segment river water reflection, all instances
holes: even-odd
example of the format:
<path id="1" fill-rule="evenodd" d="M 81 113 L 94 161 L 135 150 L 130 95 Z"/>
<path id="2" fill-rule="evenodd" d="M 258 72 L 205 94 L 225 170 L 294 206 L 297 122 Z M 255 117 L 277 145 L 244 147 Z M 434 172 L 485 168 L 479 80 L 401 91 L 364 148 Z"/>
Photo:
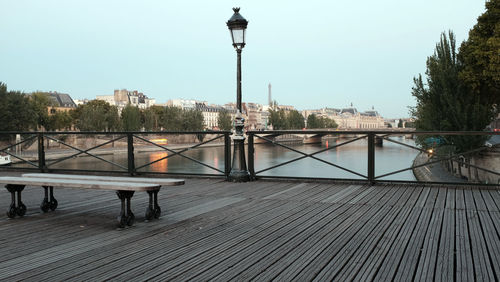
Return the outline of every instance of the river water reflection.
<path id="1" fill-rule="evenodd" d="M 359 176 L 310 158 L 306 158 L 295 162 L 263 172 L 257 175 L 268 176 L 280 176 L 305 177 L 364 179 Z M 364 138 L 352 143 L 338 147 L 316 155 L 316 157 L 367 176 L 367 142 Z M 376 146 L 375 159 L 375 176 L 410 167 L 418 151 L 384 140 L 383 146 Z M 151 171 L 158 172 L 208 174 L 219 174 L 221 173 L 180 156 L 173 156 L 140 169 L 138 171 L 147 172 Z M 256 172 L 301 156 L 300 154 L 281 147 L 268 144 L 256 144 L 255 149 L 255 168 Z M 217 147 L 208 147 L 188 150 L 185 155 L 200 161 L 224 172 L 224 149 L 221 145 Z M 51 168 L 80 169 L 105 170 L 121 170 L 117 167 L 89 157 L 81 157 L 68 160 L 54 166 Z M 331 139 L 321 144 L 307 145 L 289 145 L 295 149 L 309 154 L 347 141 L 349 139 Z M 154 161 L 168 156 L 168 152 L 135 152 L 135 164 L 137 168 Z M 117 164 L 127 168 L 127 154 L 116 154 L 101 157 Z M 382 178 L 386 180 L 415 180 L 412 172 L 409 170 L 404 172 Z M 414 145 L 413 140 L 407 140 L 401 137 L 394 137 L 395 140 L 409 144 Z"/>

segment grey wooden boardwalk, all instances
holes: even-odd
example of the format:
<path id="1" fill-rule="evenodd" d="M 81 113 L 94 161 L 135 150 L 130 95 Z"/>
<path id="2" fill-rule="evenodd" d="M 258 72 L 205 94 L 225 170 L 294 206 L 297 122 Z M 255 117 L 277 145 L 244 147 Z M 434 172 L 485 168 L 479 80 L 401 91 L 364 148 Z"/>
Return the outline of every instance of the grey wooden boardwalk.
<path id="1" fill-rule="evenodd" d="M 0 216 L 0 280 L 11 281 L 23 280 L 40 281 L 94 281 L 105 280 L 128 281 L 149 280 L 158 281 L 255 280 L 259 281 L 358 280 L 386 281 L 391 280 L 465 280 L 492 281 L 500 278 L 500 194 L 498 190 L 455 187 L 430 187 L 395 185 L 369 187 L 360 185 L 276 182 L 261 181 L 239 184 L 210 179 L 187 179 L 184 186 L 165 187 L 160 193 L 160 202 L 164 214 L 159 221 L 144 222 L 147 193 L 136 193 L 132 200 L 137 222 L 133 227 L 121 230 L 114 227 L 120 203 L 114 192 L 71 189 L 55 189 L 59 207 L 55 212 L 44 214 L 38 208 L 44 189 L 27 187 L 23 195 L 28 211 L 25 218 L 10 220 L 5 216 Z M 10 194 L 3 188 L 0 192 L 0 209 L 6 210 L 10 202 Z"/>

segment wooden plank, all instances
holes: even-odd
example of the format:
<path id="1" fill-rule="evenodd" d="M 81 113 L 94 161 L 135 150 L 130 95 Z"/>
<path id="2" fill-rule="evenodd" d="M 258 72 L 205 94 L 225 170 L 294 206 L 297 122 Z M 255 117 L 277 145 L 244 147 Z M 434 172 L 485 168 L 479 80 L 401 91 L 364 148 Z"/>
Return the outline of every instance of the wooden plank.
<path id="1" fill-rule="evenodd" d="M 356 234 L 336 255 L 331 257 L 330 262 L 316 275 L 314 279 L 320 281 L 325 280 L 338 279 L 344 273 L 352 272 L 349 268 L 359 266 L 361 261 L 369 254 L 376 245 L 378 241 L 402 209 L 402 205 L 394 205 L 394 203 L 399 201 L 406 202 L 409 198 L 412 192 L 408 189 L 400 189 L 394 194 L 390 201 L 379 209 L 363 226 Z"/>
<path id="2" fill-rule="evenodd" d="M 368 211 L 368 205 L 364 205 L 360 206 L 356 205 L 343 204 L 340 208 L 329 215 L 330 222 L 325 224 L 318 230 L 301 242 L 295 242 L 299 245 L 292 245 L 287 248 L 283 248 L 275 252 L 272 259 L 281 256 L 279 259 L 271 263 L 269 267 L 264 271 L 259 268 L 266 267 L 260 261 L 252 266 L 254 275 L 262 274 L 253 278 L 260 280 L 270 280 L 275 278 L 278 280 L 289 280 L 297 274 L 292 272 L 296 269 L 295 265 L 302 267 L 315 257 L 327 246 L 333 241 L 337 240 L 341 236 L 343 231 L 349 228 L 349 226 L 355 222 L 357 216 L 361 216 Z M 374 199 L 380 198 L 374 194 L 370 195 L 366 195 L 367 198 Z M 380 195 L 381 190 L 375 192 Z M 288 251 L 285 256 L 281 254 Z"/>
<path id="3" fill-rule="evenodd" d="M 437 199 L 439 191 L 438 189 L 431 189 L 429 196 L 426 201 L 421 215 L 413 232 L 409 243 L 407 247 L 402 256 L 400 265 L 397 270 L 394 277 L 395 280 L 401 280 L 407 277 L 409 273 L 414 274 L 417 267 L 423 246 L 425 238 L 427 234 L 432 217 L 433 212 L 433 208 Z"/>
<path id="4" fill-rule="evenodd" d="M 314 237 L 316 244 L 312 245 L 303 245 L 307 248 L 299 259 L 290 264 L 287 268 L 275 278 L 278 280 L 288 281 L 292 279 L 301 281 L 311 279 L 318 272 L 319 272 L 328 261 L 324 259 L 337 253 L 350 239 L 354 237 L 356 233 L 373 214 L 380 209 L 380 204 L 387 202 L 393 196 L 388 194 L 389 189 L 382 189 L 378 190 L 374 190 L 375 194 L 366 197 L 371 197 L 370 204 L 362 205 L 352 205 L 354 213 L 350 215 L 340 224 L 334 224 L 333 231 L 327 230 L 329 232 L 318 234 L 322 237 Z"/>
<path id="5" fill-rule="evenodd" d="M 134 264 L 141 263 L 143 266 L 141 271 L 127 271 L 119 268 L 111 270 L 108 268 L 101 269 L 99 278 L 104 280 L 111 276 L 118 280 L 124 280 L 151 279 L 160 275 L 172 275 L 203 261 L 203 259 L 213 259 L 221 250 L 230 248 L 242 244 L 250 238 L 255 239 L 266 234 L 268 231 L 276 231 L 286 227 L 290 220 L 303 217 L 307 213 L 314 211 L 317 207 L 303 205 L 290 209 L 290 207 L 281 213 L 276 213 L 270 214 L 266 217 L 267 221 L 262 222 L 262 218 L 256 218 L 253 224 L 249 223 L 245 228 L 241 228 L 227 230 L 220 236 L 213 236 L 199 241 L 195 244 L 186 245 L 182 248 L 159 256 L 144 254 L 147 259 L 141 262 L 136 259 L 133 260 Z M 115 272 L 121 273 L 115 277 Z M 117 267 L 123 263 L 118 262 Z M 260 227 L 257 223 L 260 222 Z M 79 277 L 84 279 L 84 276 Z M 93 274 L 95 277 L 95 270 Z M 161 248 L 167 248 L 167 246 Z"/>
<path id="6" fill-rule="evenodd" d="M 96 265 L 103 266 L 112 263 L 113 261 L 125 258 L 132 258 L 139 253 L 144 257 L 139 257 L 137 261 L 144 261 L 149 256 L 153 255 L 162 249 L 159 245 L 164 244 L 164 234 L 168 234 L 168 240 L 173 240 L 173 238 L 181 238 L 186 245 L 196 244 L 196 240 L 200 240 L 199 235 L 194 231 L 199 231 L 199 224 L 195 221 L 189 221 L 189 226 L 183 225 L 182 230 L 179 230 L 177 225 L 162 225 L 167 227 L 167 229 L 160 227 L 161 232 L 149 231 L 154 236 L 148 236 L 148 234 L 143 234 L 136 240 L 127 244 L 120 243 L 107 246 L 101 251 L 96 253 L 88 252 L 76 255 L 69 260 L 64 260 L 32 270 L 32 272 L 14 276 L 14 280 L 23 279 L 30 277 L 34 277 L 39 280 L 54 279 L 64 280 L 68 273 L 74 273 L 74 268 L 82 272 L 90 271 L 96 268 Z M 226 212 L 232 216 L 235 215 L 233 221 L 238 225 L 244 226 L 253 218 L 260 213 L 263 213 L 276 208 L 276 203 L 271 207 L 269 202 L 257 203 L 253 201 L 246 201 L 248 202 L 234 206 Z M 227 217 L 226 213 L 219 213 L 209 225 L 203 225 L 203 232 L 204 236 L 216 236 L 218 232 L 225 229 L 219 225 L 217 219 L 221 220 Z M 255 208 L 253 212 L 243 213 L 237 211 L 241 210 L 248 210 L 249 207 Z M 173 252 L 180 247 L 178 245 L 173 247 L 167 247 L 169 252 Z M 185 231 L 190 231 L 186 235 Z"/>
<path id="7" fill-rule="evenodd" d="M 474 189 L 472 192 L 474 197 L 474 202 L 478 208 L 477 213 L 478 213 L 481 229 L 477 231 L 482 231 L 482 237 L 484 238 L 484 242 L 491 266 L 496 278 L 500 273 L 500 239 L 498 231 L 495 227 L 486 202 L 483 197 L 484 194 L 478 189 Z"/>
<path id="8" fill-rule="evenodd" d="M 478 212 L 475 205 L 474 200 L 471 189 L 464 189 L 465 203 L 467 207 L 466 213 L 470 239 L 471 243 L 471 247 L 472 257 L 474 264 L 474 270 L 475 278 L 479 281 L 485 281 L 489 280 L 491 281 L 495 280 L 493 270 L 490 264 L 490 259 L 488 255 L 487 247 L 485 242 L 484 237 L 481 231 L 481 227 Z"/>
<path id="9" fill-rule="evenodd" d="M 495 201 L 493 197 L 493 195 L 497 194 L 498 195 L 500 196 L 500 194 L 498 194 L 496 190 L 492 190 L 482 189 L 480 190 L 484 201 L 485 201 L 486 207 L 489 212 L 500 212 L 500 210 Z"/>
<path id="10" fill-rule="evenodd" d="M 323 222 L 327 221 L 334 211 L 340 208 L 340 206 L 332 205 L 318 204 L 318 209 L 297 221 L 288 223 L 294 226 L 287 226 L 283 229 L 277 232 L 268 233 L 263 237 L 257 239 L 254 244 L 250 244 L 254 239 L 248 240 L 246 244 L 240 249 L 232 250 L 227 250 L 217 254 L 215 259 L 210 258 L 202 264 L 198 264 L 178 277 L 180 279 L 197 279 L 206 280 L 219 274 L 227 269 L 227 263 L 231 264 L 233 269 L 241 271 L 247 267 L 267 267 L 276 256 L 280 256 L 281 252 L 289 246 L 308 237 L 321 227 Z M 240 279 L 246 280 L 249 277 L 244 274 L 239 274 Z M 160 281 L 167 277 L 161 276 Z"/>
<path id="11" fill-rule="evenodd" d="M 438 190 L 438 196 L 436 199 L 435 205 L 432 210 L 432 214 L 423 243 L 423 246 L 416 267 L 416 273 L 414 279 L 417 280 L 434 280 L 438 255 L 438 251 L 440 246 L 441 231 L 443 223 L 444 212 L 447 196 L 447 189 L 443 188 Z"/>
<path id="12" fill-rule="evenodd" d="M 398 234 L 397 239 L 389 246 L 389 250 L 381 263 L 379 264 L 379 268 L 375 271 L 371 271 L 368 275 L 372 276 L 374 281 L 389 281 L 393 279 L 398 268 L 402 262 L 405 251 L 410 243 L 415 230 L 418 226 L 418 223 L 421 222 L 421 218 L 425 217 L 423 206 L 429 197 L 430 193 L 432 190 L 428 188 L 424 188 L 420 194 L 418 199 L 412 209 L 407 221 L 406 221 Z"/>
<path id="13" fill-rule="evenodd" d="M 120 182 L 139 183 L 143 183 L 158 184 L 164 186 L 168 186 L 181 185 L 185 184 L 185 179 L 161 178 L 130 177 L 103 176 L 89 175 L 63 174 L 44 173 L 26 173 L 21 175 L 22 177 L 33 178 L 46 178 L 53 179 L 86 180 L 107 181 L 105 182 L 114 181 Z"/>
<path id="14" fill-rule="evenodd" d="M 321 201 L 321 202 L 328 203 L 333 203 L 338 202 L 349 195 L 350 194 L 355 192 L 363 186 L 361 185 L 349 185 L 349 186 L 338 193 L 335 194 Z"/>
<path id="15" fill-rule="evenodd" d="M 214 210 L 236 203 L 240 202 L 244 200 L 244 198 L 238 198 L 229 197 L 225 198 L 218 199 L 198 206 L 193 207 L 174 213 L 168 215 L 168 219 L 175 221 L 180 221 L 202 214 Z"/>
<path id="16" fill-rule="evenodd" d="M 454 266 L 455 244 L 455 209 L 454 211 L 455 203 L 455 189 L 451 188 L 447 188 L 447 197 L 443 217 L 442 230 L 437 251 L 437 258 L 434 279 L 438 281 L 450 281 L 454 279 L 454 272 L 455 264 Z"/>
<path id="17" fill-rule="evenodd" d="M 413 211 L 414 213 L 413 207 L 421 195 L 423 189 L 421 188 L 412 188 L 410 189 L 412 193 L 410 199 L 405 204 L 401 205 L 402 210 L 399 215 L 395 218 L 390 226 L 377 243 L 377 244 L 370 254 L 365 257 L 365 261 L 359 263 L 359 267 L 356 265 L 350 268 L 353 270 L 349 274 L 349 267 L 345 272 L 345 274 L 339 277 L 339 280 L 350 280 L 355 279 L 359 281 L 371 281 L 374 277 L 390 250 L 394 242 L 397 241 L 398 237 L 402 232 L 403 227 L 409 222 Z"/>
<path id="18" fill-rule="evenodd" d="M 293 195 L 294 191 L 295 191 L 307 186 L 307 183 L 299 183 L 301 184 L 296 184 L 287 189 L 283 190 L 282 190 L 271 195 L 267 196 L 263 198 L 264 200 L 273 199 L 286 199 L 289 195 Z"/>
<path id="19" fill-rule="evenodd" d="M 349 185 L 307 183 L 300 188 L 282 193 L 275 200 L 262 198 L 290 189 L 299 183 L 259 181 L 242 185 L 210 179 L 187 180 L 186 185 L 165 187 L 159 195 L 164 214 L 160 220 L 149 223 L 141 222 L 148 198 L 145 193 L 135 194 L 133 207 L 139 221 L 133 228 L 119 231 L 110 228 L 108 222 L 115 220 L 113 212 L 120 206 L 114 193 L 93 190 L 57 189 L 57 196 L 61 207 L 52 214 L 42 214 L 35 208 L 28 210 L 28 217 L 16 220 L 0 219 L 0 267 L 2 280 L 120 280 L 174 279 L 213 280 L 305 280 L 311 279 L 360 280 L 426 279 L 466 281 L 496 279 L 500 270 L 500 214 L 498 210 L 500 197 L 498 191 L 475 188 L 431 187 L 417 187 L 398 185 L 362 187 L 350 192 Z M 28 185 L 23 201 L 30 207 L 38 206 L 43 190 Z M 0 206 L 10 204 L 10 194 L 2 190 Z M 333 195 L 336 203 L 320 203 Z M 399 272 L 409 272 L 406 276 L 395 276 Z M 416 258 L 408 253 L 417 251 Z"/>
<path id="20" fill-rule="evenodd" d="M 280 240 L 280 244 L 265 247 L 265 251 L 255 251 L 251 254 L 246 254 L 243 256 L 227 258 L 232 263 L 231 270 L 240 271 L 238 275 L 239 279 L 245 279 L 269 280 L 273 278 L 273 273 L 280 272 L 276 269 L 268 269 L 269 265 L 280 267 L 287 266 L 282 261 L 289 263 L 297 259 L 304 257 L 300 250 L 304 252 L 309 249 L 310 243 L 306 242 L 311 240 L 319 234 L 326 236 L 335 232 L 331 230 L 333 228 L 337 227 L 339 223 L 348 218 L 349 215 L 345 215 L 347 210 L 352 208 L 352 212 L 358 209 L 346 204 L 345 204 L 341 206 L 333 206 L 338 207 L 334 211 L 330 212 L 324 217 L 315 216 L 312 220 L 320 220 L 305 229 L 301 228 L 291 237 L 287 240 Z M 218 265 L 196 277 L 189 277 L 204 280 L 211 279 L 224 280 L 229 279 L 237 273 L 233 271 L 221 273 L 220 272 L 228 268 L 223 265 Z M 258 274 L 265 274 L 270 276 L 258 277 L 253 277 Z M 218 277 L 213 276 L 220 273 Z M 329 231 L 324 231 L 329 228 Z"/>

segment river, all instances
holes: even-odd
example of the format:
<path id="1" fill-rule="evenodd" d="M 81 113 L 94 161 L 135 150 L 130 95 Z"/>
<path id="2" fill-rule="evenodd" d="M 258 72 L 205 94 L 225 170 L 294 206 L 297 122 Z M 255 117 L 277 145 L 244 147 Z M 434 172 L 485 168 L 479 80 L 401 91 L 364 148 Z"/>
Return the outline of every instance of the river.
<path id="1" fill-rule="evenodd" d="M 264 176 L 280 176 L 303 177 L 363 179 L 359 176 L 310 158 L 307 158 L 257 174 Z M 320 159 L 330 162 L 361 174 L 367 176 L 367 142 L 364 138 L 352 143 L 338 147 L 316 155 Z M 375 148 L 375 176 L 410 167 L 418 151 L 384 140 L 384 144 Z M 218 174 L 221 173 L 180 156 L 174 156 L 140 169 L 143 172 L 151 171 L 158 172 L 183 173 Z M 255 172 L 301 156 L 300 154 L 281 147 L 268 144 L 256 144 L 255 149 Z M 205 163 L 222 171 L 224 170 L 224 147 L 208 147 L 188 150 L 185 155 Z M 89 157 L 79 157 L 67 160 L 50 167 L 54 168 L 104 170 L 123 170 L 118 167 Z M 305 145 L 287 145 L 309 154 L 347 141 L 347 139 L 331 139 L 321 144 Z M 135 152 L 135 164 L 137 168 L 155 160 L 168 156 L 168 152 Z M 101 155 L 101 157 L 127 168 L 127 154 Z M 382 178 L 384 180 L 415 180 L 412 171 L 407 171 Z M 396 141 L 414 145 L 414 141 L 398 137 L 393 137 Z"/>

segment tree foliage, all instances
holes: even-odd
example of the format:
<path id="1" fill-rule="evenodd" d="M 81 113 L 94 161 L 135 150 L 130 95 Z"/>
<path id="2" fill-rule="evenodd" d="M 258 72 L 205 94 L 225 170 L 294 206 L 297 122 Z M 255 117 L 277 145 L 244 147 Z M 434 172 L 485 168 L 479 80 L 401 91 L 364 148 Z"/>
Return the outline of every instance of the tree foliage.
<path id="1" fill-rule="evenodd" d="M 48 117 L 48 123 L 46 126 L 46 130 L 50 131 L 61 130 L 70 130 L 73 123 L 73 120 L 71 116 L 68 112 L 64 111 L 56 111 L 56 112 Z"/>
<path id="2" fill-rule="evenodd" d="M 442 131 L 481 131 L 492 120 L 493 114 L 491 105 L 484 104 L 479 96 L 472 93 L 469 86 L 459 79 L 459 74 L 463 67 L 462 63 L 458 60 L 454 34 L 450 31 L 447 36 L 444 32 L 441 36 L 440 42 L 436 46 L 434 54 L 427 59 L 427 71 L 426 69 L 427 82 L 425 86 L 421 75 L 413 80 L 415 84 L 412 90 L 412 95 L 416 98 L 417 104 L 411 111 L 413 115 L 416 119 L 415 124 L 417 130 L 422 130 L 431 131 L 435 130 Z M 459 151 L 466 151 L 481 145 L 482 138 L 470 137 L 457 137 L 452 136 L 446 138 L 447 142 L 452 145 Z"/>
<path id="3" fill-rule="evenodd" d="M 121 115 L 122 121 L 122 127 L 124 131 L 139 131 L 141 128 L 141 113 L 138 107 L 129 104 L 123 108 Z"/>
<path id="4" fill-rule="evenodd" d="M 7 85 L 0 82 L 0 131 L 25 131 L 37 128 L 36 127 L 36 118 L 35 113 L 29 101 L 29 97 L 19 92 L 11 91 L 7 91 Z"/>
<path id="5" fill-rule="evenodd" d="M 400 118 L 397 126 L 399 128 L 403 128 L 404 124 L 403 125 L 403 120 L 401 119 Z"/>
<path id="6" fill-rule="evenodd" d="M 77 128 L 82 131 L 112 131 L 119 130 L 120 126 L 118 112 L 117 108 L 104 101 L 100 100 L 93 100 L 83 105 L 79 105 L 72 113 Z"/>
<path id="7" fill-rule="evenodd" d="M 272 107 L 274 108 L 269 109 L 270 114 L 269 118 L 269 122 L 273 127 L 273 129 L 278 130 L 304 129 L 305 123 L 303 116 L 296 110 L 286 111 L 277 107 Z"/>
<path id="8" fill-rule="evenodd" d="M 155 112 L 148 108 L 144 110 L 140 111 L 141 117 L 141 121 L 143 125 L 145 131 L 156 131 L 158 127 L 158 119 Z"/>
<path id="9" fill-rule="evenodd" d="M 318 117 L 314 114 L 312 114 L 307 117 L 307 128 L 310 129 L 316 129 L 333 128 L 337 128 L 338 126 L 334 120 L 326 117 Z"/>
<path id="10" fill-rule="evenodd" d="M 38 128 L 44 128 L 47 130 L 51 130 L 51 121 L 49 117 L 48 108 L 56 105 L 55 104 L 54 101 L 50 98 L 49 93 L 38 91 L 30 94 L 30 103 L 34 111 L 36 121 Z"/>
<path id="11" fill-rule="evenodd" d="M 489 105 L 500 104 L 500 0 L 491 0 L 486 2 L 486 10 L 482 15 L 478 17 L 477 24 L 470 30 L 468 39 L 461 44 L 460 50 L 458 56 L 459 60 L 463 63 L 463 67 L 459 73 L 460 79 L 466 83 L 470 88 L 471 94 L 477 96 L 481 103 Z"/>
<path id="12" fill-rule="evenodd" d="M 230 113 L 225 109 L 221 109 L 223 110 L 219 111 L 218 118 L 218 125 L 220 130 L 224 130 L 227 131 L 232 129 L 232 121 Z"/>

